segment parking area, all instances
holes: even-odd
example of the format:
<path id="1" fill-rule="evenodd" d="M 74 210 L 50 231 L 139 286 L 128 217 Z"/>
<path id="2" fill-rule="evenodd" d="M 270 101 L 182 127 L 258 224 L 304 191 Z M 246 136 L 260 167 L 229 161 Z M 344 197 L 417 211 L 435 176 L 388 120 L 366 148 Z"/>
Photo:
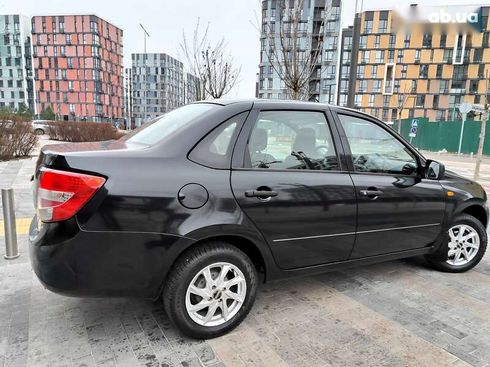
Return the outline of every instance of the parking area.
<path id="1" fill-rule="evenodd" d="M 233 332 L 223 337 L 207 341 L 192 340 L 181 335 L 171 325 L 158 301 L 131 299 L 82 299 L 59 296 L 45 290 L 31 270 L 27 250 L 27 219 L 33 215 L 32 194 L 29 179 L 36 160 L 31 159 L 0 163 L 0 187 L 15 188 L 21 258 L 10 261 L 0 258 L 0 365 L 13 366 L 291 366 L 490 366 L 490 257 L 488 253 L 477 268 L 465 274 L 448 274 L 436 272 L 426 267 L 423 259 L 396 261 L 325 274 L 320 276 L 281 281 L 263 285 L 258 292 L 257 302 L 245 322 Z M 471 173 L 471 164 L 458 157 L 433 155 L 466 176 Z M 482 185 L 490 176 L 490 165 L 487 161 L 482 167 Z M 3 255 L 5 245 L 3 235 L 0 231 L 0 248 Z"/>

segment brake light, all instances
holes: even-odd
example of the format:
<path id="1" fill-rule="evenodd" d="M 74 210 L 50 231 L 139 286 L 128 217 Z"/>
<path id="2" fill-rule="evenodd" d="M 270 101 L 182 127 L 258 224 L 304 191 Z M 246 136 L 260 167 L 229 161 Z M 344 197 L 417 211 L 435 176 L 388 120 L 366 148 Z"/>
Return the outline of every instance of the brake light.
<path id="1" fill-rule="evenodd" d="M 52 169 L 42 168 L 41 170 L 37 194 L 37 206 L 39 219 L 44 222 L 53 222 L 65 220 L 74 216 L 88 201 L 105 182 L 106 180 L 101 177 L 84 174 L 54 170 Z"/>

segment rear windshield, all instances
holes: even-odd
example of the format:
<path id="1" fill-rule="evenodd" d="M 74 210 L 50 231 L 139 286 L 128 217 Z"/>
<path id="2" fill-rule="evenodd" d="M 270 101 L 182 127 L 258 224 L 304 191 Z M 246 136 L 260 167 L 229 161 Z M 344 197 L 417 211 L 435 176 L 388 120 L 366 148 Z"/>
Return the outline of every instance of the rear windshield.
<path id="1" fill-rule="evenodd" d="M 201 103 L 199 104 L 190 104 L 171 111 L 145 124 L 140 128 L 123 138 L 126 142 L 147 145 L 153 145 L 168 137 L 178 130 L 186 127 L 194 120 L 203 114 L 213 109 L 218 108 L 218 105 L 212 104 Z"/>

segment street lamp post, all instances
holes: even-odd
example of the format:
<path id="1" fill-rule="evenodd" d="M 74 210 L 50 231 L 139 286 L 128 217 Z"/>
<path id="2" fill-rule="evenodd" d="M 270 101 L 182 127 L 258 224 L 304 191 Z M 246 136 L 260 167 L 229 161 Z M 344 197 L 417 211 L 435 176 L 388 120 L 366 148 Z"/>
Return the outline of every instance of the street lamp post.
<path id="1" fill-rule="evenodd" d="M 464 128 L 467 116 L 467 115 L 472 109 L 473 108 L 471 104 L 467 103 L 462 103 L 459 107 L 459 111 L 461 112 L 462 116 L 462 123 L 458 148 L 458 154 L 461 154 L 462 142 L 463 140 Z"/>

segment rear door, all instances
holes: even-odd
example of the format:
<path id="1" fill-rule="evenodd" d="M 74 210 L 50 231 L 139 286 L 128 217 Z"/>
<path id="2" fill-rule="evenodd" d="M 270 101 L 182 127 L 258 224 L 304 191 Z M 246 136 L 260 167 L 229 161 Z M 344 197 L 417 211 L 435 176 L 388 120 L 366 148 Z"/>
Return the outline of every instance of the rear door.
<path id="1" fill-rule="evenodd" d="M 358 198 L 358 222 L 356 243 L 351 258 L 358 258 L 420 248 L 431 245 L 437 238 L 440 232 L 445 208 L 445 195 L 439 181 L 424 179 L 420 158 L 402 139 L 396 136 L 392 130 L 381 122 L 361 114 L 349 111 L 338 110 L 337 117 L 344 147 L 351 155 L 352 178 Z"/>
<path id="2" fill-rule="evenodd" d="M 351 178 L 339 159 L 340 142 L 335 127 L 330 126 L 327 120 L 328 111 L 285 110 L 253 110 L 244 128 L 241 132 L 234 152 L 231 182 L 234 195 L 245 214 L 249 217 L 260 231 L 271 248 L 276 261 L 281 268 L 288 269 L 321 264 L 344 260 L 348 258 L 353 248 L 356 226 L 356 197 Z"/>

